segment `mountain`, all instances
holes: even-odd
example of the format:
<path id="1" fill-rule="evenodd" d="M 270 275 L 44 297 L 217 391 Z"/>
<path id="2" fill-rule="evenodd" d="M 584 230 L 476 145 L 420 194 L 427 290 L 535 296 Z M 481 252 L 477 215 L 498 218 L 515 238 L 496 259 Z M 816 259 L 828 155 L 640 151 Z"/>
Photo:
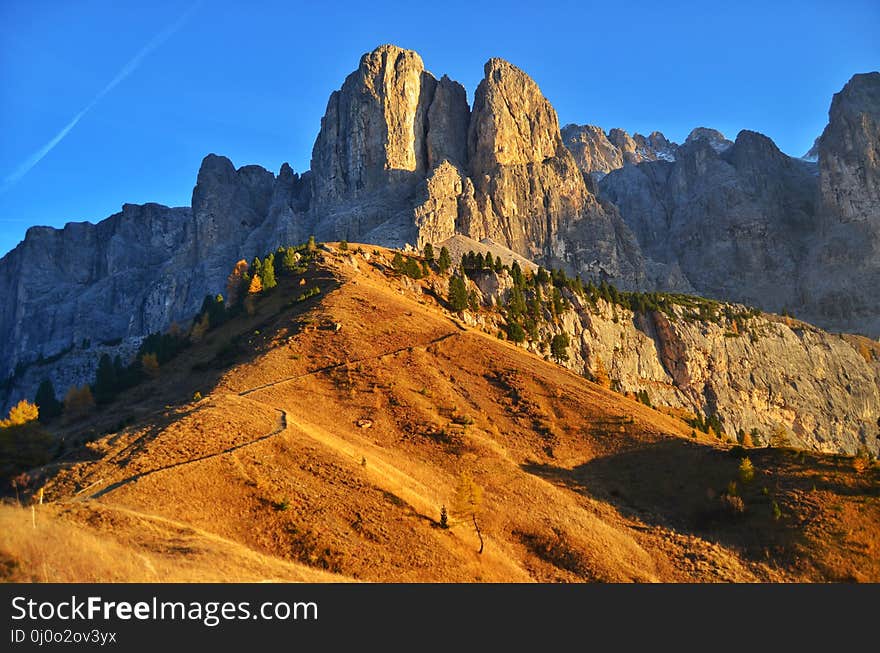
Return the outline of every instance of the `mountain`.
<path id="1" fill-rule="evenodd" d="M 877 335 L 876 269 L 875 166 L 867 165 L 877 144 L 875 74 L 855 77 L 835 99 L 818 166 L 783 155 L 767 137 L 743 131 L 733 144 L 713 129 L 697 128 L 680 147 L 656 132 L 647 137 L 577 126 L 560 131 L 556 112 L 532 78 L 501 58 L 488 60 L 470 107 L 463 86 L 445 76 L 435 78 L 416 53 L 387 44 L 363 56 L 357 68 L 330 97 L 312 153 L 311 169 L 298 175 L 286 163 L 276 175 L 257 166 L 234 167 L 228 159 L 211 154 L 203 160 L 189 208 L 124 205 L 123 211 L 97 224 L 69 224 L 62 230 L 34 226 L 20 245 L 0 260 L 0 339 L 9 344 L 0 350 L 0 369 L 7 378 L 0 401 L 4 406 L 33 393 L 45 377 L 60 391 L 92 380 L 99 357 L 105 353 L 126 363 L 145 335 L 188 323 L 206 296 L 224 292 L 226 278 L 235 263 L 314 236 L 320 241 L 344 239 L 397 247 L 439 244 L 455 236 L 490 243 L 539 264 L 628 289 L 694 292 L 778 311 L 786 309 L 823 326 Z"/>
<path id="2" fill-rule="evenodd" d="M 647 255 L 678 266 L 695 290 L 705 296 L 728 299 L 776 311 L 800 309 L 801 280 L 810 243 L 816 236 L 816 165 L 783 155 L 769 139 L 755 132 L 742 131 L 734 143 L 724 147 L 725 140 L 717 133 L 692 134 L 677 150 L 675 162 L 656 161 L 622 168 L 607 175 L 599 184 L 601 196 L 617 205 Z"/>
<path id="3" fill-rule="evenodd" d="M 757 305 L 768 310 L 794 312 L 800 317 L 828 329 L 859 332 L 876 338 L 880 332 L 880 235 L 880 155 L 880 73 L 856 74 L 832 100 L 828 125 L 814 147 L 802 160 L 786 156 L 765 135 L 743 130 L 732 144 L 715 130 L 695 130 L 677 150 L 675 162 L 646 162 L 613 170 L 599 182 L 599 197 L 615 204 L 647 256 L 679 268 L 696 293 Z"/>
<path id="4" fill-rule="evenodd" d="M 279 284 L 163 364 L 158 377 L 124 391 L 100 411 L 52 425 L 65 447 L 55 463 L 31 471 L 23 502 L 41 487 L 44 500 L 32 510 L 0 505 L 2 580 L 97 581 L 181 581 L 586 582 L 711 582 L 874 581 L 880 578 L 877 488 L 879 468 L 864 458 L 747 445 L 740 447 L 686 424 L 687 413 L 653 408 L 545 359 L 535 341 L 527 348 L 496 336 L 495 327 L 503 312 L 488 305 L 458 313 L 448 310 L 448 277 L 433 267 L 418 279 L 394 271 L 394 251 L 351 243 L 304 251 L 298 271 L 278 277 Z M 609 350 L 618 328 L 631 334 L 642 317 L 599 301 L 595 310 L 557 275 L 555 283 L 529 277 L 528 292 L 543 284 L 541 329 L 566 330 L 578 320 L 603 334 L 597 347 L 616 379 L 620 361 Z M 755 315 L 755 357 L 807 351 L 833 358 L 848 343 L 808 331 L 804 335 Z M 741 364 L 721 357 L 725 341 L 713 329 L 700 341 L 702 325 L 681 319 L 672 328 L 668 348 L 700 349 L 715 339 L 713 354 L 674 373 L 677 380 L 707 367 Z M 483 491 L 474 518 L 456 511 L 456 493 L 462 485 Z M 574 369 L 592 340 L 585 336 L 569 348 Z M 554 287 L 573 305 L 554 322 Z M 472 271 L 469 289 L 485 286 L 491 273 Z M 662 391 L 653 376 L 645 381 L 654 398 Z M 733 348 L 749 346 L 745 336 L 727 339 Z M 501 269 L 497 281 L 510 282 L 514 270 Z M 644 339 L 645 369 L 655 365 Z"/>

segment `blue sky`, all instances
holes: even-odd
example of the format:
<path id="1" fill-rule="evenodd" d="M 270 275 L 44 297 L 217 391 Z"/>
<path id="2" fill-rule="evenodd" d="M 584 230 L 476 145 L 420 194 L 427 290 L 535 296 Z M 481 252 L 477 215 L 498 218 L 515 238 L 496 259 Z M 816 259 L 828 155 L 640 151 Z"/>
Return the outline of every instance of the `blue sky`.
<path id="1" fill-rule="evenodd" d="M 880 69 L 880 2 L 697 2 L 444 2 L 222 2 L 118 2 L 107 0 L 0 0 L 0 254 L 17 245 L 31 224 L 61 226 L 69 221 L 97 221 L 119 210 L 124 202 L 188 205 L 200 161 L 209 152 L 227 155 L 238 166 L 256 162 L 276 172 L 285 160 L 298 171 L 308 169 L 311 149 L 328 96 L 357 65 L 360 55 L 387 41 L 419 52 L 434 75 L 447 74 L 467 87 L 470 99 L 482 75 L 482 64 L 491 56 L 504 57 L 531 74 L 557 109 L 561 123 L 589 123 L 647 133 L 657 128 L 679 143 L 694 126 L 713 126 L 732 138 L 743 127 L 764 132 L 789 154 L 802 156 L 825 125 L 830 98 L 854 73 Z"/>

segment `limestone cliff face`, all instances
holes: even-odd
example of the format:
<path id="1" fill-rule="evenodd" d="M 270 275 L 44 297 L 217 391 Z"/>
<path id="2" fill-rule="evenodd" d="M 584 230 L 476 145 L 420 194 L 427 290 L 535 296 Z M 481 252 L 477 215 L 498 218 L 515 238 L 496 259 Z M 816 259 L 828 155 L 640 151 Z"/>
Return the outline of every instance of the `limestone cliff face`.
<path id="1" fill-rule="evenodd" d="M 433 169 L 446 160 L 463 166 L 466 155 L 465 141 L 469 114 L 465 90 L 446 76 L 439 81 L 426 70 L 420 57 L 414 52 L 386 44 L 363 56 L 357 70 L 347 77 L 341 89 L 331 95 L 312 154 L 312 200 L 308 217 L 318 238 L 331 240 L 344 238 L 400 246 L 420 240 L 413 210 L 437 184 L 427 185 Z"/>
<path id="2" fill-rule="evenodd" d="M 492 59 L 484 66 L 485 77 L 476 90 L 468 138 L 469 172 L 473 181 L 478 211 L 476 215 L 466 215 L 462 221 L 462 233 L 478 240 L 488 237 L 530 258 L 540 258 L 560 249 L 560 225 L 578 220 L 588 210 L 598 208 L 595 200 L 588 192 L 571 154 L 563 147 L 555 111 L 532 80 L 516 67 L 500 59 Z"/>
<path id="3" fill-rule="evenodd" d="M 672 320 L 662 313 L 634 314 L 628 310 L 603 305 L 597 315 L 574 297 L 572 310 L 562 320 L 563 328 L 571 334 L 574 354 L 569 364 L 576 370 L 595 373 L 599 358 L 622 391 L 646 390 L 655 404 L 684 407 L 691 411 L 721 415 L 728 435 L 757 428 L 764 443 L 781 426 L 796 446 L 822 451 L 855 453 L 862 446 L 878 454 L 880 430 L 880 361 L 867 362 L 849 342 L 803 323 L 787 323 L 763 316 L 749 320 L 750 333 L 735 335 L 731 324 L 722 318 L 720 323 L 698 323 L 679 318 Z"/>
<path id="4" fill-rule="evenodd" d="M 555 321 L 542 321 L 537 342 L 528 345 L 535 353 L 547 355 L 538 342 L 547 343 L 556 333 L 567 332 L 571 343 L 567 368 L 594 377 L 601 366 L 620 392 L 646 391 L 654 405 L 682 408 L 692 413 L 720 415 L 728 436 L 757 429 L 759 442 L 765 444 L 772 433 L 782 428 L 794 446 L 822 451 L 855 453 L 862 446 L 878 454 L 880 431 L 880 358 L 875 347 L 858 347 L 850 341 L 801 322 L 765 315 L 749 318 L 741 330 L 722 315 L 718 321 L 695 321 L 684 316 L 684 310 L 677 306 L 673 316 L 660 312 L 636 313 L 600 300 L 595 308 L 578 295 L 563 291 L 571 306 Z M 506 274 L 483 273 L 474 277 L 486 304 L 505 304 L 511 285 Z"/>
<path id="5" fill-rule="evenodd" d="M 805 282 L 808 293 L 806 315 L 836 328 L 850 328 L 857 324 L 862 332 L 880 336 L 880 72 L 854 76 L 833 99 L 829 113 L 829 123 L 818 141 L 819 177 L 819 221 L 821 237 L 816 239 L 810 258 L 810 272 Z"/>
<path id="6" fill-rule="evenodd" d="M 384 191 L 389 184 L 409 183 L 415 175 L 423 175 L 427 165 L 426 140 L 426 121 L 437 80 L 425 71 L 421 58 L 414 52 L 388 45 L 364 55 L 357 70 L 347 77 L 341 89 L 331 94 L 313 151 L 312 163 L 314 198 L 319 205 L 345 199 L 354 199 L 379 190 Z"/>
<path id="7" fill-rule="evenodd" d="M 492 59 L 484 66 L 485 77 L 476 90 L 468 136 L 469 181 L 466 185 L 458 225 L 460 232 L 476 240 L 488 238 L 544 265 L 565 268 L 574 273 L 614 280 L 622 286 L 630 287 L 643 283 L 657 283 L 634 238 L 613 207 L 601 203 L 590 190 L 571 152 L 564 146 L 555 111 L 532 79 L 519 69 L 501 59 Z"/>

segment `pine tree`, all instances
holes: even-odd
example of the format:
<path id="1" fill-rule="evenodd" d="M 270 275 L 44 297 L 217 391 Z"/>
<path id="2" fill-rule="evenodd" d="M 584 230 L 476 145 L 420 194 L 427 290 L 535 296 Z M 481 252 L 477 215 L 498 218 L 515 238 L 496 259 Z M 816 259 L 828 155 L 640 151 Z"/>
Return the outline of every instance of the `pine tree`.
<path id="1" fill-rule="evenodd" d="M 284 273 L 288 274 L 293 272 L 297 265 L 298 256 L 295 250 L 292 246 L 287 246 L 284 250 L 282 261 L 282 269 Z"/>
<path id="2" fill-rule="evenodd" d="M 484 263 L 485 268 L 490 269 L 490 270 L 494 269 L 494 260 L 492 256 L 491 252 L 487 252 L 485 256 Z"/>
<path id="3" fill-rule="evenodd" d="M 35 403 L 39 410 L 39 417 L 40 421 L 45 422 L 57 417 L 61 414 L 62 406 L 56 397 L 54 387 L 51 380 L 47 378 L 43 380 L 38 388 L 35 398 Z"/>
<path id="4" fill-rule="evenodd" d="M 430 263 L 434 262 L 435 258 L 433 247 L 431 243 L 426 243 L 423 250 L 423 254 L 425 259 Z"/>
<path id="5" fill-rule="evenodd" d="M 467 308 L 468 302 L 468 291 L 464 279 L 460 276 L 456 275 L 450 280 L 449 289 L 449 302 L 453 311 L 460 312 Z"/>
<path id="6" fill-rule="evenodd" d="M 511 268 L 511 274 L 514 285 L 518 288 L 523 288 L 525 281 L 524 276 L 520 267 L 517 261 L 514 261 L 513 265 Z"/>
<path id="7" fill-rule="evenodd" d="M 106 404 L 113 400 L 117 391 L 117 379 L 116 370 L 109 355 L 105 353 L 100 358 L 96 373 L 94 388 L 94 396 L 98 404 Z"/>
<path id="8" fill-rule="evenodd" d="M 310 252 L 315 252 L 317 249 L 317 244 L 314 235 L 310 235 L 307 242 L 307 250 Z"/>
<path id="9" fill-rule="evenodd" d="M 524 329 L 516 322 L 509 322 L 507 326 L 507 335 L 509 340 L 518 344 L 524 342 L 526 337 Z"/>
<path id="10" fill-rule="evenodd" d="M 248 289 L 248 295 L 255 295 L 261 293 L 263 289 L 261 278 L 259 275 L 255 274 L 251 280 Z"/>
<path id="11" fill-rule="evenodd" d="M 559 334 L 554 335 L 551 342 L 551 354 L 555 360 L 559 363 L 569 360 L 568 349 L 570 345 L 570 340 L 568 334 L 564 332 Z"/>
<path id="12" fill-rule="evenodd" d="M 275 274 L 275 269 L 274 254 L 269 254 L 263 265 L 262 273 L 260 277 L 261 284 L 264 291 L 272 290 L 277 284 Z"/>
<path id="13" fill-rule="evenodd" d="M 438 268 L 441 274 L 445 274 L 447 270 L 452 266 L 451 258 L 448 249 L 442 245 L 438 261 Z"/>
<path id="14" fill-rule="evenodd" d="M 508 298 L 507 309 L 507 315 L 509 319 L 517 319 L 526 312 L 526 304 L 524 294 L 520 287 L 514 286 L 511 290 Z"/>
<path id="15" fill-rule="evenodd" d="M 536 273 L 536 281 L 540 284 L 547 284 L 550 280 L 550 276 L 547 271 L 547 270 L 542 267 L 539 267 Z"/>
<path id="16" fill-rule="evenodd" d="M 472 289 L 468 295 L 468 306 L 472 312 L 478 312 L 480 304 L 476 291 Z"/>
<path id="17" fill-rule="evenodd" d="M 395 270 L 399 271 L 403 271 L 405 263 L 404 259 L 402 255 L 399 251 L 395 251 L 392 261 L 392 266 Z"/>
<path id="18" fill-rule="evenodd" d="M 226 318 L 226 310 L 223 294 L 217 294 L 209 308 L 210 326 L 211 328 L 216 327 L 223 323 Z"/>

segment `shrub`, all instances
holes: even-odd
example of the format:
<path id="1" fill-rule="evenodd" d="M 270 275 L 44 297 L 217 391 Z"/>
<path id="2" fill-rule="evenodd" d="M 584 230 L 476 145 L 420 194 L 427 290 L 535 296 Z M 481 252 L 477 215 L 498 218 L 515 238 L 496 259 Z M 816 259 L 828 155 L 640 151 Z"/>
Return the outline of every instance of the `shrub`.
<path id="1" fill-rule="evenodd" d="M 348 249 L 348 244 L 347 240 L 343 240 L 339 241 L 339 249 L 342 251 L 347 251 Z"/>
<path id="2" fill-rule="evenodd" d="M 316 286 L 311 288 L 307 290 L 302 293 L 297 297 L 296 302 L 302 302 L 310 298 L 320 294 L 320 288 Z"/>
<path id="3" fill-rule="evenodd" d="M 723 507 L 731 516 L 741 516 L 745 511 L 745 505 L 742 499 L 738 496 L 730 494 L 723 494 L 720 499 Z"/>

